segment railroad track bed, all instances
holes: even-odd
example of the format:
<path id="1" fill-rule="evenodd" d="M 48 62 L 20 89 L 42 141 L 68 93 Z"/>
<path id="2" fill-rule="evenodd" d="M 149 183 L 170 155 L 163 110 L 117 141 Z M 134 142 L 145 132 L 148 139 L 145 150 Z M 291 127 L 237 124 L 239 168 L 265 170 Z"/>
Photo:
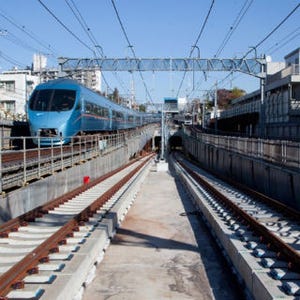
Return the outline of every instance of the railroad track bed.
<path id="1" fill-rule="evenodd" d="M 80 193 L 76 193 L 73 197 L 59 205 L 49 206 L 43 209 L 43 215 L 38 212 L 34 212 L 34 220 L 30 217 L 25 218 L 16 229 L 11 226 L 5 230 L 5 224 L 1 226 L 0 251 L 0 299 L 72 299 L 83 292 L 84 287 L 91 279 L 98 263 L 102 260 L 105 250 L 115 232 L 115 228 L 120 224 L 133 201 L 141 183 L 146 175 L 149 157 L 138 161 Z M 57 238 L 58 232 L 64 232 L 61 236 Z M 57 241 L 48 246 L 53 240 Z M 17 276 L 15 272 L 21 272 Z"/>
<path id="2" fill-rule="evenodd" d="M 178 156 L 178 162 L 174 162 L 177 172 L 183 181 L 198 208 L 222 249 L 225 256 L 232 265 L 242 283 L 246 285 L 247 289 L 255 299 L 294 299 L 300 297 L 300 214 L 281 205 L 274 206 L 266 203 L 235 188 L 200 169 Z M 205 181 L 205 187 L 201 183 Z"/>

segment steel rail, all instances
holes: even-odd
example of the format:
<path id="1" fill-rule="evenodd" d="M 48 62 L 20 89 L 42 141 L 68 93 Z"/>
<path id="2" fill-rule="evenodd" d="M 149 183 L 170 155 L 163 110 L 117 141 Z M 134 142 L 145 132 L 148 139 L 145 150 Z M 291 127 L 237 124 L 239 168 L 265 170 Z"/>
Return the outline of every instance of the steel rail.
<path id="1" fill-rule="evenodd" d="M 153 153 L 145 160 L 102 195 L 80 213 L 75 216 L 64 225 L 55 233 L 48 238 L 40 245 L 32 251 L 0 277 L 0 299 L 5 299 L 5 297 L 9 292 L 11 290 L 15 288 L 22 288 L 24 285 L 23 279 L 29 274 L 37 273 L 38 269 L 37 265 L 42 262 L 46 262 L 49 260 L 48 255 L 54 252 L 59 251 L 58 246 L 66 243 L 66 238 L 73 236 L 73 231 L 78 231 L 78 227 L 83 224 L 106 202 L 124 185 L 129 181 L 132 176 L 138 172 L 153 156 Z"/>
<path id="2" fill-rule="evenodd" d="M 208 191 L 233 213 L 239 219 L 246 223 L 245 224 L 253 229 L 257 234 L 260 238 L 260 240 L 266 244 L 269 249 L 274 249 L 277 253 L 277 258 L 287 260 L 289 268 L 298 272 L 300 268 L 300 256 L 299 252 L 287 244 L 255 219 L 240 208 L 227 197 L 215 188 L 205 180 L 198 174 L 181 161 L 177 160 L 180 165 L 201 185 L 205 187 Z"/>
<path id="3" fill-rule="evenodd" d="M 218 173 L 213 170 L 199 164 L 196 165 L 198 165 L 203 169 L 212 174 L 218 178 L 237 188 L 241 190 L 250 196 L 257 198 L 261 201 L 268 205 L 271 205 L 287 216 L 296 220 L 300 220 L 300 212 L 292 208 L 285 205 L 277 200 L 270 197 L 252 189 L 247 186 L 243 184 L 233 180 L 228 177 L 223 176 L 222 174 Z M 197 132 L 198 130 L 193 129 Z M 196 162 L 191 162 L 194 163 Z"/>
<path id="4" fill-rule="evenodd" d="M 35 218 L 40 217 L 44 214 L 48 213 L 48 211 L 53 209 L 58 206 L 62 204 L 83 192 L 100 183 L 109 177 L 110 177 L 121 171 L 137 161 L 140 158 L 136 158 L 138 159 L 133 160 L 126 164 L 108 173 L 103 175 L 98 178 L 71 191 L 50 201 L 49 202 L 37 207 L 32 210 L 21 215 L 8 221 L 0 226 L 0 238 L 5 238 L 9 236 L 9 232 L 16 232 L 20 226 L 26 226 L 27 222 L 34 221 Z"/>

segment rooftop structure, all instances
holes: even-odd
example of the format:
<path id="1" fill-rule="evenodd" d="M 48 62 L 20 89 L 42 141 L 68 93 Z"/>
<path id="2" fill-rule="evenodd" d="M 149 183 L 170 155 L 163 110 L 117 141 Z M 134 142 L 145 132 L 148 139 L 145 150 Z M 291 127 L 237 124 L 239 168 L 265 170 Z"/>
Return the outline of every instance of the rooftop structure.
<path id="1" fill-rule="evenodd" d="M 299 65 L 300 47 L 285 56 L 285 62 L 276 63 L 268 62 L 267 67 L 267 73 L 264 102 L 262 105 L 260 89 L 236 99 L 231 102 L 231 106 L 220 114 L 219 123 L 221 130 L 225 130 L 238 131 L 252 135 L 261 135 L 262 119 L 263 121 L 263 134 L 265 137 L 284 138 L 295 138 L 300 136 L 300 78 Z"/>

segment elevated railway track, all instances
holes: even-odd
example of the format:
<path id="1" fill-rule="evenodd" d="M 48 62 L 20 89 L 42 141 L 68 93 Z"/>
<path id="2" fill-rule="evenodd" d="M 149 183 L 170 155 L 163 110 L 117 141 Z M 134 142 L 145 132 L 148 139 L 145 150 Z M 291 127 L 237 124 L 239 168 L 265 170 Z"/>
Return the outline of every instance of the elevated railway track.
<path id="1" fill-rule="evenodd" d="M 37 146 L 36 148 L 26 147 L 28 143 L 29 138 L 25 137 L 18 138 L 23 146 L 21 150 L 12 150 L 4 149 L 0 150 L 0 192 L 4 192 L 21 187 L 31 182 L 53 174 L 55 173 L 82 163 L 114 150 L 120 147 L 125 147 L 128 139 L 141 134 L 141 129 L 136 130 L 114 134 L 92 135 L 80 136 L 73 138 L 71 143 L 67 145 L 44 147 Z"/>

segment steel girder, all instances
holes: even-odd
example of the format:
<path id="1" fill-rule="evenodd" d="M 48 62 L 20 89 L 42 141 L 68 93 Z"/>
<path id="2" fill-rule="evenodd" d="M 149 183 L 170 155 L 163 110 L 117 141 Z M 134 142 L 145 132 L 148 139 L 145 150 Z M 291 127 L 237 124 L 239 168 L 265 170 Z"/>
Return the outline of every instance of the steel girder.
<path id="1" fill-rule="evenodd" d="M 195 58 L 97 58 L 93 59 L 89 58 L 68 58 L 62 57 L 58 59 L 62 71 L 66 71 L 82 69 L 99 68 L 103 71 L 126 71 L 130 72 L 139 71 L 186 71 L 184 72 L 193 71 L 237 71 L 261 78 L 265 78 L 266 74 L 261 72 L 263 65 L 266 65 L 266 61 L 264 58 L 258 59 L 259 58 L 247 59 L 242 58 L 240 59 L 236 58 L 232 59 L 221 59 L 215 58 L 211 59 Z"/>

